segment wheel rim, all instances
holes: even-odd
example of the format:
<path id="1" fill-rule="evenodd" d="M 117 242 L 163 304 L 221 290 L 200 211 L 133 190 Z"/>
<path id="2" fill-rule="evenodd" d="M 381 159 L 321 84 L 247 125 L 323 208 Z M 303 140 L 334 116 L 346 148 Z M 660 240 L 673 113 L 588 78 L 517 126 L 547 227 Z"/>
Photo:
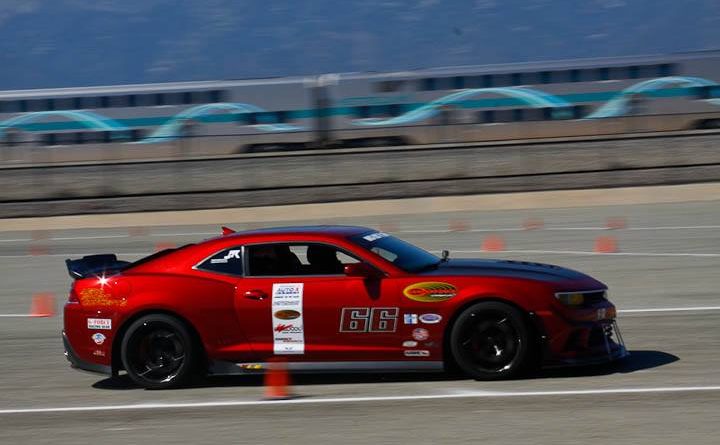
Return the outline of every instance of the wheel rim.
<path id="1" fill-rule="evenodd" d="M 185 361 L 185 348 L 180 334 L 172 327 L 164 323 L 147 322 L 134 333 L 128 345 L 129 366 L 134 374 L 143 379 L 155 383 L 163 383 L 171 381 L 178 375 Z"/>
<path id="2" fill-rule="evenodd" d="M 459 352 L 464 361 L 471 364 L 479 370 L 492 373 L 499 373 L 511 368 L 520 350 L 521 342 L 519 334 L 512 321 L 505 313 L 494 312 L 473 313 L 463 324 L 458 338 Z"/>

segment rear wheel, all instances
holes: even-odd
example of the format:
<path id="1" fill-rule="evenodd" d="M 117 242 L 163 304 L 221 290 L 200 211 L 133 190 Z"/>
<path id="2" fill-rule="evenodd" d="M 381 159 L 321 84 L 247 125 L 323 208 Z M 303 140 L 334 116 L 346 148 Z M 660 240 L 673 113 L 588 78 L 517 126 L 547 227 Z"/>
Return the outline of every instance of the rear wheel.
<path id="1" fill-rule="evenodd" d="M 199 350 L 185 325 L 179 320 L 171 316 L 163 314 L 151 314 L 142 317 L 131 324 L 122 340 L 121 347 L 122 362 L 130 378 L 139 385 L 149 389 L 165 389 L 181 386 L 188 383 L 196 371 Z"/>
<path id="2" fill-rule="evenodd" d="M 513 307 L 499 302 L 481 302 L 471 306 L 462 312 L 454 324 L 451 333 L 450 346 L 453 358 L 458 366 L 466 375 L 479 380 L 493 380 L 504 379 L 518 376 L 531 365 L 533 354 L 531 340 L 531 333 L 521 312 Z"/>

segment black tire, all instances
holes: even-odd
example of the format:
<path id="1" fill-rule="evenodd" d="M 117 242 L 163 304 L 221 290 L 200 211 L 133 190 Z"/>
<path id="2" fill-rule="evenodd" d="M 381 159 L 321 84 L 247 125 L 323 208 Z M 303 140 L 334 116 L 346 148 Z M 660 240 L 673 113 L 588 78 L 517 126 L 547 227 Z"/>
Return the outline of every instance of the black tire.
<path id="1" fill-rule="evenodd" d="M 479 380 L 498 380 L 516 377 L 531 368 L 535 354 L 531 331 L 523 314 L 513 306 L 493 301 L 476 303 L 464 310 L 455 321 L 451 330 L 450 347 L 452 358 L 463 373 L 472 378 Z"/>
<path id="2" fill-rule="evenodd" d="M 137 384 L 148 389 L 166 389 L 179 387 L 188 384 L 195 375 L 200 355 L 200 349 L 185 324 L 176 318 L 165 314 L 152 314 L 141 317 L 131 324 L 126 331 L 121 344 L 121 357 L 123 365 L 130 378 Z"/>

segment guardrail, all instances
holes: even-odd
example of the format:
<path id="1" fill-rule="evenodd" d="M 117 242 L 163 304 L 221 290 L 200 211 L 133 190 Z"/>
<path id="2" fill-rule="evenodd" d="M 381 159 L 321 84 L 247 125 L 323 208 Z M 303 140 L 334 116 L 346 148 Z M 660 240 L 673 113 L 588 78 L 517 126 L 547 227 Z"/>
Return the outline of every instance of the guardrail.
<path id="1" fill-rule="evenodd" d="M 614 139 L 564 143 L 504 144 L 459 147 L 405 148 L 378 150 L 341 150 L 172 161 L 124 162 L 84 165 L 77 164 L 3 168 L 0 177 L 0 217 L 255 206 L 362 199 L 539 190 L 662 184 L 720 180 L 720 135 L 713 133 L 700 135 Z"/>

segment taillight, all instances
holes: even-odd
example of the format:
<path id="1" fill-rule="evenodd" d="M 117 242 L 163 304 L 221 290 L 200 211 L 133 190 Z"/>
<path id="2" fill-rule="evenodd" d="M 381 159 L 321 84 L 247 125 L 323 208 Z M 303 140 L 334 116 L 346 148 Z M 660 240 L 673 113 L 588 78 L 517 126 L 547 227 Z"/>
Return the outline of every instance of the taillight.
<path id="1" fill-rule="evenodd" d="M 77 294 L 75 291 L 75 285 L 71 286 L 69 295 L 68 300 L 69 303 L 79 303 L 79 299 Z"/>

